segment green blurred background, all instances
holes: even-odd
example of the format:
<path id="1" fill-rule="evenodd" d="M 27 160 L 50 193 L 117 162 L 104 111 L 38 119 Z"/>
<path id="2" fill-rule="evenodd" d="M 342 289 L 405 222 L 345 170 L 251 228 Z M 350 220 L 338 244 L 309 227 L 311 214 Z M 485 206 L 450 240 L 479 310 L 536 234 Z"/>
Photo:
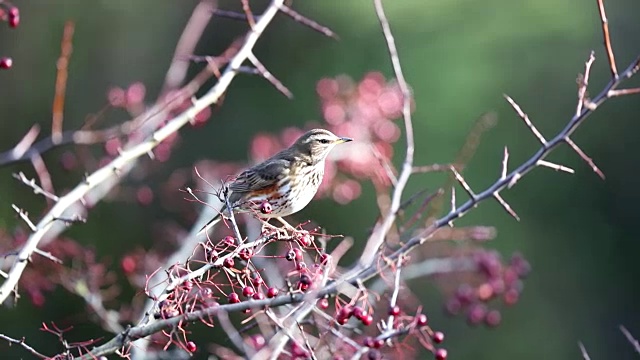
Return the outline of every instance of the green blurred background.
<path id="1" fill-rule="evenodd" d="M 499 237 L 487 245 L 507 255 L 519 249 L 534 267 L 518 305 L 503 312 L 503 322 L 497 329 L 469 328 L 462 318 L 449 319 L 441 313 L 442 299 L 436 288 L 424 279 L 414 285 L 425 290 L 423 303 L 434 327 L 445 332 L 450 359 L 581 359 L 577 341 L 583 341 L 593 359 L 638 358 L 617 327 L 622 323 L 640 338 L 640 267 L 637 262 L 640 188 L 636 169 L 640 163 L 637 140 L 640 97 L 614 98 L 591 117 L 573 138 L 597 163 L 608 177 L 603 183 L 577 156 L 566 149 L 557 150 L 549 159 L 577 169 L 574 176 L 539 168 L 503 195 L 523 219 L 518 224 L 493 203 L 482 204 L 459 224 L 496 225 Z M 488 1 L 397 0 L 384 2 L 398 45 L 405 74 L 415 92 L 416 164 L 451 162 L 477 117 L 487 110 L 497 111 L 499 124 L 486 134 L 465 176 L 477 190 L 493 182 L 499 172 L 504 145 L 510 148 L 512 166 L 522 161 L 537 149 L 535 140 L 501 97 L 504 92 L 515 98 L 547 137 L 563 127 L 576 108 L 576 78 L 592 48 L 597 52 L 590 89 L 594 95 L 608 81 L 608 68 L 601 44 L 601 30 L 595 1 L 568 0 Z M 18 2 L 23 22 L 15 31 L 0 23 L 0 54 L 14 58 L 14 69 L 0 72 L 0 150 L 10 149 L 35 122 L 49 134 L 56 66 L 64 21 L 76 21 L 65 112 L 65 129 L 75 129 L 105 105 L 107 88 L 144 82 L 149 99 L 157 96 L 179 35 L 196 2 L 159 0 L 44 1 Z M 203 129 L 184 129 L 182 142 L 176 154 L 146 181 L 153 188 L 176 168 L 189 167 L 199 159 L 244 161 L 252 134 L 321 119 L 314 84 L 323 77 L 346 74 L 359 81 L 366 72 L 378 70 L 391 77 L 388 55 L 371 0 L 294 2 L 295 9 L 338 32 L 341 41 L 330 40 L 280 15 L 257 46 L 256 55 L 296 96 L 291 102 L 258 77 L 241 76 L 231 85 L 223 107 Z M 151 223 L 173 216 L 157 206 L 151 208 L 106 201 L 91 211 L 88 224 L 69 229 L 68 233 L 80 242 L 94 246 L 101 258 L 111 259 L 114 268 L 132 243 L 148 246 L 152 243 Z M 50 354 L 60 350 L 55 338 L 37 331 L 42 321 L 73 322 L 77 326 L 70 336 L 74 340 L 106 335 L 84 317 L 82 301 L 60 290 L 50 295 L 44 308 L 34 308 L 25 300 L 15 309 L 0 310 L 0 332 L 17 338 L 24 336 L 41 351 Z M 339 209 L 326 199 L 309 205 L 304 215 L 329 225 L 329 232 L 351 234 L 361 240 L 375 218 L 373 195 L 368 194 Z M 640 2 L 633 0 L 610 0 L 606 4 L 619 68 L 624 68 L 640 51 Z M 34 174 L 25 164 L 0 168 L 0 226 L 12 229 L 17 222 L 10 206 L 14 202 L 36 216 L 43 210 L 43 201 L 10 177 L 18 169 Z M 198 47 L 197 54 L 218 55 L 245 26 L 231 20 L 214 18 Z M 61 150 L 47 155 L 57 190 L 80 182 L 82 172 L 70 174 L 55 170 Z M 441 179 L 422 175 L 409 184 L 408 193 L 437 185 Z M 0 351 L 10 358 L 29 358 L 24 351 L 0 342 Z M 110 112 L 104 124 L 114 124 L 128 119 L 125 113 Z M 220 8 L 237 9 L 236 1 L 220 1 Z M 251 1 L 258 10 L 265 1 Z M 133 294 L 124 292 L 121 300 L 126 301 Z M 628 85 L 639 86 L 637 78 Z"/>

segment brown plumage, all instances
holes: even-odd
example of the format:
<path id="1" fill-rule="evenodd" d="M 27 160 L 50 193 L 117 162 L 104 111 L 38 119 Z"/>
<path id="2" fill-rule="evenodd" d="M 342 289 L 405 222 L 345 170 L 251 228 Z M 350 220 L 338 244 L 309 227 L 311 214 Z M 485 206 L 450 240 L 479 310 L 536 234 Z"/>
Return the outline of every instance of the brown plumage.
<path id="1" fill-rule="evenodd" d="M 290 215 L 303 209 L 314 197 L 323 178 L 325 160 L 330 151 L 335 145 L 353 140 L 345 137 L 339 137 L 327 130 L 321 129 L 315 129 L 307 132 L 297 139 L 295 143 L 264 161 L 242 172 L 229 186 L 229 202 L 234 211 L 253 212 L 263 218 L 279 218 Z M 203 230 L 217 223 L 220 219 L 220 215 L 227 210 L 226 204 L 217 215 L 203 227 Z M 264 211 L 266 203 L 270 207 L 270 211 Z"/>

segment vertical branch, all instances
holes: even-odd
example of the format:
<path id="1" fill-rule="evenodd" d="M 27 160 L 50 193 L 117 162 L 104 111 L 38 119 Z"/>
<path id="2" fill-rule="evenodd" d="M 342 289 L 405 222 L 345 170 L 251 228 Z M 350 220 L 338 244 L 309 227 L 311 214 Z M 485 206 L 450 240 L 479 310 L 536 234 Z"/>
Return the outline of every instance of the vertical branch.
<path id="1" fill-rule="evenodd" d="M 59 143 L 62 139 L 62 127 L 64 112 L 64 105 L 68 73 L 68 64 L 73 49 L 72 42 L 75 26 L 74 22 L 68 21 L 65 24 L 61 46 L 61 53 L 56 65 L 57 69 L 57 75 L 55 85 L 55 92 L 52 111 L 53 115 L 52 122 L 52 139 L 53 143 Z"/>
<path id="2" fill-rule="evenodd" d="M 617 66 L 616 65 L 615 58 L 611 42 L 608 21 L 604 7 L 603 0 L 597 0 L 598 7 L 602 25 L 603 39 L 605 48 L 607 55 L 608 60 L 610 67 L 611 76 L 614 80 L 618 78 Z"/>
<path id="3" fill-rule="evenodd" d="M 403 116 L 405 128 L 406 144 L 406 153 L 402 168 L 392 195 L 391 205 L 387 213 L 383 218 L 381 223 L 376 227 L 370 237 L 359 261 L 360 266 L 367 266 L 373 262 L 378 253 L 378 249 L 383 244 L 384 239 L 394 223 L 401 204 L 401 200 L 404 189 L 412 173 L 413 167 L 414 145 L 414 138 L 411 114 L 411 92 L 405 79 L 402 70 L 398 53 L 392 32 L 382 4 L 382 0 L 374 0 L 375 9 L 388 47 L 393 69 L 401 91 L 403 95 Z"/>

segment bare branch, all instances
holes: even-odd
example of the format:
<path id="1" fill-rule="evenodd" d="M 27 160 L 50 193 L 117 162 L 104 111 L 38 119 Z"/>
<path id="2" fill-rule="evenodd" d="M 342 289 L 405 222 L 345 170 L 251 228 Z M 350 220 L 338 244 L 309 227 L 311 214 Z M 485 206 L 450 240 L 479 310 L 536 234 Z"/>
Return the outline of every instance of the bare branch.
<path id="1" fill-rule="evenodd" d="M 590 360 L 589 354 L 588 353 L 582 342 L 578 342 L 579 347 L 584 360 Z"/>
<path id="2" fill-rule="evenodd" d="M 631 345 L 633 346 L 636 353 L 640 354 L 640 342 L 636 339 L 634 337 L 628 330 L 625 326 L 621 325 L 619 327 L 621 332 L 622 332 Z"/>
<path id="3" fill-rule="evenodd" d="M 184 29 L 175 49 L 172 62 L 166 74 L 161 94 L 165 94 L 171 90 L 178 88 L 186 77 L 189 64 L 186 58 L 192 54 L 203 33 L 210 21 L 216 7 L 216 1 L 212 0 L 201 0 L 194 9 L 191 16 Z"/>
<path id="4" fill-rule="evenodd" d="M 612 79 L 618 79 L 618 74 L 615 59 L 610 37 L 608 22 L 603 2 L 603 0 L 597 0 L 600 18 L 601 19 L 603 36 L 604 46 L 606 51 L 610 69 Z"/>
<path id="5" fill-rule="evenodd" d="M 597 166 L 592 159 L 588 156 L 579 148 L 577 144 L 576 144 L 567 136 L 564 140 L 592 169 L 603 181 L 605 179 L 605 175 L 603 173 Z"/>
<path id="6" fill-rule="evenodd" d="M 45 190 L 41 187 L 36 184 L 34 179 L 27 179 L 24 173 L 20 172 L 17 174 L 13 174 L 13 178 L 17 179 L 27 186 L 33 189 L 34 194 L 38 195 L 40 194 L 56 202 L 60 199 L 57 196 Z"/>
<path id="7" fill-rule="evenodd" d="M 401 201 L 404 189 L 413 171 L 414 141 L 413 127 L 411 113 L 411 103 L 412 95 L 404 76 L 394 38 L 384 11 L 382 0 L 374 0 L 374 5 L 387 45 L 392 65 L 398 84 L 403 96 L 403 106 L 402 111 L 405 128 L 406 143 L 406 152 L 404 162 L 392 195 L 391 205 L 387 213 L 383 218 L 381 223 L 377 224 L 368 240 L 364 250 L 359 260 L 359 265 L 363 267 L 367 267 L 375 261 L 378 248 L 382 245 L 387 234 L 394 224 Z"/>
<path id="8" fill-rule="evenodd" d="M 523 112 L 519 105 L 515 102 L 512 98 L 505 94 L 504 97 L 511 105 L 516 112 L 530 130 L 537 138 L 541 145 L 545 146 L 547 145 L 547 141 L 530 120 L 527 114 Z"/>
<path id="9" fill-rule="evenodd" d="M 257 58 L 252 52 L 248 57 L 248 60 L 254 65 L 257 72 L 259 74 L 264 78 L 270 82 L 274 87 L 288 98 L 291 99 L 293 98 L 293 95 L 287 87 L 282 84 L 278 79 L 269 72 L 266 68 Z"/>
<path id="10" fill-rule="evenodd" d="M 335 39 L 339 39 L 338 35 L 326 26 L 321 25 L 315 21 L 308 18 L 302 15 L 286 5 L 282 5 L 280 8 L 280 11 L 285 14 L 292 18 L 293 20 L 302 24 L 326 36 L 331 37 Z"/>
<path id="11" fill-rule="evenodd" d="M 101 191 L 92 194 L 96 201 L 120 181 L 117 174 L 124 175 L 133 167 L 138 158 L 145 155 L 161 142 L 185 125 L 205 108 L 219 101 L 236 75 L 236 69 L 246 60 L 257 41 L 278 11 L 284 0 L 273 0 L 271 4 L 265 11 L 253 30 L 248 34 L 242 47 L 231 61 L 217 83 L 202 96 L 194 101 L 191 107 L 175 117 L 150 135 L 147 140 L 130 147 L 109 163 L 89 176 L 66 195 L 58 201 L 38 224 L 38 230 L 31 235 L 20 252 L 9 273 L 9 277 L 0 287 L 0 303 L 4 303 L 17 284 L 27 264 L 27 259 L 41 241 L 53 238 L 62 231 L 65 227 L 55 226 L 55 219 L 63 217 L 71 213 L 90 192 L 99 186 Z M 151 113 L 161 115 L 156 109 L 152 109 Z M 153 122 L 146 122 L 150 127 Z"/>
<path id="12" fill-rule="evenodd" d="M 595 56 L 593 51 L 592 51 L 589 58 L 585 64 L 585 72 L 583 76 L 579 77 L 578 82 L 579 83 L 578 88 L 578 103 L 576 109 L 576 116 L 580 114 L 585 103 L 586 99 L 587 90 L 590 74 L 591 66 L 595 60 Z"/>
<path id="13" fill-rule="evenodd" d="M 59 143 L 62 139 L 62 130 L 64 111 L 64 104 L 66 91 L 66 87 L 68 75 L 68 66 L 73 48 L 72 43 L 75 27 L 75 23 L 71 21 L 67 21 L 65 24 L 61 46 L 61 52 L 56 65 L 57 69 L 57 75 L 55 85 L 55 92 L 52 110 L 52 134 L 51 132 L 52 142 L 55 144 Z"/>
<path id="14" fill-rule="evenodd" d="M 22 347 L 29 352 L 35 356 L 42 359 L 50 359 L 50 357 L 42 354 L 36 350 L 32 347 L 26 344 L 25 339 L 26 338 L 23 338 L 19 340 L 15 339 L 3 334 L 0 334 L 0 339 L 7 341 L 11 344 L 16 344 Z"/>

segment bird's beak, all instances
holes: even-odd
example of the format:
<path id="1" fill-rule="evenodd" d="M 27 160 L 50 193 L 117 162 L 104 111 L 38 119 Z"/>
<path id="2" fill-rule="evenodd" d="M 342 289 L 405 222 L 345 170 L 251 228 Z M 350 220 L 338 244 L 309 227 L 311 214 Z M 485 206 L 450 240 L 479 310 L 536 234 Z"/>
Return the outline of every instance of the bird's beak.
<path id="1" fill-rule="evenodd" d="M 340 137 L 337 141 L 336 143 L 338 144 L 348 142 L 353 141 L 353 139 L 348 137 Z"/>

